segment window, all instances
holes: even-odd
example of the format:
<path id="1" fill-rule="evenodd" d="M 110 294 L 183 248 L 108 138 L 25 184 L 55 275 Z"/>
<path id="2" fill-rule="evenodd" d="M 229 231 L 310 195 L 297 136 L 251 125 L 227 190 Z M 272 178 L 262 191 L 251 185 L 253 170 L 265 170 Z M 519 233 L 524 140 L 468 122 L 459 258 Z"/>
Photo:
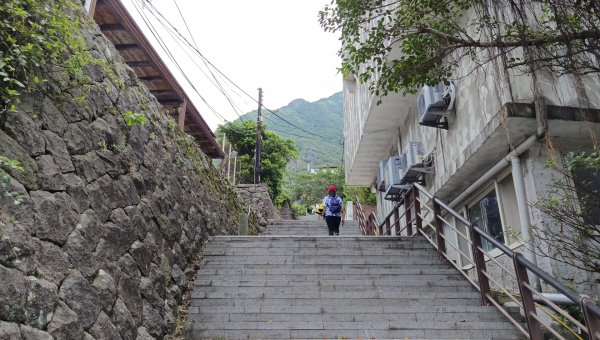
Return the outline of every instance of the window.
<path id="1" fill-rule="evenodd" d="M 504 237 L 501 216 L 497 197 L 495 188 L 490 191 L 490 192 L 467 207 L 467 214 L 471 222 L 478 225 L 482 229 L 486 231 L 494 237 L 497 241 L 504 243 Z M 494 248 L 493 244 L 484 239 L 483 238 L 482 243 L 483 248 L 487 251 Z"/>
<path id="2" fill-rule="evenodd" d="M 600 225 L 600 209 L 598 209 L 598 205 L 600 198 L 600 174 L 591 167 L 575 167 L 572 174 L 573 176 L 575 190 L 579 199 L 580 207 L 585 222 L 592 225 Z"/>
<path id="3" fill-rule="evenodd" d="M 500 177 L 485 189 L 469 203 L 465 207 L 466 218 L 493 236 L 497 241 L 508 245 L 518 241 L 520 237 L 520 233 L 521 229 L 518 208 L 512 175 L 509 172 L 505 175 Z M 495 248 L 491 242 L 483 239 L 481 243 L 486 252 Z"/>

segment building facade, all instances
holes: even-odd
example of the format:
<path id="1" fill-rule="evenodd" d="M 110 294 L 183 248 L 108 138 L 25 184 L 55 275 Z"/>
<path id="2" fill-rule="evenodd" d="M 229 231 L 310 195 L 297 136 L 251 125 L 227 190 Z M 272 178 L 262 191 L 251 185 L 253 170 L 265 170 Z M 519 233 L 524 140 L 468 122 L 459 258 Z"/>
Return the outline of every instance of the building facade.
<path id="1" fill-rule="evenodd" d="M 384 169 L 387 161 L 407 152 L 412 142 L 418 142 L 422 148 L 420 162 L 427 162 L 428 171 L 422 173 L 420 178 L 427 190 L 448 203 L 450 207 L 480 226 L 513 250 L 522 252 L 548 273 L 586 293 L 598 297 L 597 275 L 579 271 L 570 266 L 544 255 L 552 252 L 545 243 L 535 245 L 531 229 L 560 228 L 556 223 L 536 209 L 535 203 L 549 195 L 551 181 L 562 174 L 547 166 L 549 160 L 560 163 L 566 154 L 573 151 L 592 150 L 600 133 L 600 81 L 597 76 L 578 77 L 536 74 L 536 91 L 534 91 L 532 75 L 499 69 L 493 62 L 477 66 L 466 58 L 454 71 L 453 90 L 447 85 L 439 87 L 439 92 L 451 93 L 453 105 L 446 110 L 437 127 L 418 124 L 427 120 L 419 106 L 420 96 L 431 94 L 432 88 L 424 88 L 419 95 L 390 94 L 384 97 L 374 96 L 369 90 L 370 83 L 360 84 L 358 75 L 349 75 L 344 80 L 345 107 L 344 112 L 345 162 L 346 181 L 349 185 L 368 186 L 377 191 L 377 214 L 381 222 L 398 201 L 386 199 L 390 183 L 385 183 Z M 444 231 L 446 242 L 454 242 L 454 247 L 446 247 L 450 253 L 454 252 L 457 264 L 466 268 L 468 264 L 459 253 L 470 255 L 469 245 L 456 235 L 456 231 L 448 229 Z M 491 255 L 501 257 L 492 246 L 483 242 Z M 392 50 L 390 56 L 398 55 L 398 50 Z M 499 262 L 511 260 L 498 258 Z M 432 229 L 424 230 L 433 235 Z"/>

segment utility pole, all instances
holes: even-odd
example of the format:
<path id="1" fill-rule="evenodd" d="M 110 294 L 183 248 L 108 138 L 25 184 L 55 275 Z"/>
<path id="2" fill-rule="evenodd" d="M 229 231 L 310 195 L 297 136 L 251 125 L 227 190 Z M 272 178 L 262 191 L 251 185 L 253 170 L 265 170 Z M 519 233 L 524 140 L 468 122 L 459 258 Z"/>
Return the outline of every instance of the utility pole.
<path id="1" fill-rule="evenodd" d="M 260 184 L 261 162 L 261 153 L 262 119 L 261 113 L 262 103 L 262 88 L 258 88 L 259 94 L 258 104 L 257 119 L 257 133 L 256 138 L 255 157 L 254 180 L 254 184 Z"/>

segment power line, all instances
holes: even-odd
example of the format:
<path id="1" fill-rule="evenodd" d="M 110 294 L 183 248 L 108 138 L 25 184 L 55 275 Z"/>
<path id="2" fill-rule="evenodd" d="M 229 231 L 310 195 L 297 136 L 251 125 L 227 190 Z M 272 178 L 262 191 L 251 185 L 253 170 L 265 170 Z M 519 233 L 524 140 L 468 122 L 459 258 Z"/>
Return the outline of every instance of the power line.
<path id="1" fill-rule="evenodd" d="M 181 73 L 186 81 L 192 88 L 194 91 L 201 99 L 213 113 L 223 121 L 226 122 L 227 120 L 222 116 L 209 104 L 192 83 L 183 70 L 166 45 L 154 27 L 149 21 L 143 13 L 137 6 L 134 1 L 133 5 L 144 22 L 150 30 L 150 31 L 161 47 L 177 68 Z"/>
<path id="2" fill-rule="evenodd" d="M 231 123 L 221 115 L 208 103 L 191 82 L 191 80 L 186 76 L 178 62 L 175 59 L 172 53 L 158 33 L 155 27 L 151 24 L 149 20 L 140 10 L 134 2 L 134 7 L 144 22 L 149 27 L 150 31 L 161 47 L 183 75 L 188 83 L 200 97 L 210 110 L 216 115 L 225 123 Z M 235 125 L 231 125 L 231 130 L 236 133 L 246 136 L 254 136 L 254 134 L 249 134 L 242 130 L 235 128 Z M 308 137 L 299 135 L 289 132 L 283 132 L 285 134 L 302 138 L 308 138 Z M 167 27 L 161 22 L 163 26 L 172 37 L 177 38 L 168 27 Z M 209 77 L 202 70 L 196 62 L 192 59 L 194 63 L 207 78 L 211 81 Z M 275 124 L 283 127 L 283 126 L 265 117 L 269 121 Z M 189 56 L 183 47 L 184 46 L 179 45 L 185 53 Z M 238 116 L 243 123 L 244 119 L 238 114 Z M 142 1 L 138 0 L 142 6 L 145 4 Z M 151 12 L 156 19 L 161 21 Z M 214 82 L 213 85 L 218 86 Z M 215 76 L 215 81 L 218 81 Z M 215 75 L 211 72 L 213 76 Z"/>
<path id="3" fill-rule="evenodd" d="M 228 77 L 213 64 L 194 46 L 182 35 L 176 27 L 171 24 L 169 20 L 164 17 L 153 5 L 150 1 L 146 0 L 138 0 L 140 1 L 144 1 L 148 4 L 151 9 L 151 13 L 153 11 L 165 21 L 178 36 L 180 40 L 184 42 L 194 51 L 207 63 L 212 67 L 227 80 L 241 91 L 247 96 L 253 100 L 258 103 L 254 97 L 250 95 L 240 87 Z M 272 114 L 285 122 L 291 126 L 297 129 L 314 136 L 324 139 L 327 137 L 315 134 L 300 127 L 290 122 L 265 106 L 261 106 L 266 110 Z M 161 24 L 165 25 L 166 24 L 157 18 L 161 23 Z M 156 17 L 154 13 L 153 14 Z"/>
<path id="4" fill-rule="evenodd" d="M 206 67 L 211 75 L 215 81 L 217 87 L 227 100 L 238 117 L 242 122 L 243 120 L 241 116 L 237 110 L 240 108 L 236 108 L 232 101 L 230 97 L 226 92 L 208 65 L 206 60 L 202 59 Z M 179 14 L 193 42 L 197 50 L 198 46 L 183 14 L 180 9 L 178 5 L 177 0 L 173 0 Z"/>

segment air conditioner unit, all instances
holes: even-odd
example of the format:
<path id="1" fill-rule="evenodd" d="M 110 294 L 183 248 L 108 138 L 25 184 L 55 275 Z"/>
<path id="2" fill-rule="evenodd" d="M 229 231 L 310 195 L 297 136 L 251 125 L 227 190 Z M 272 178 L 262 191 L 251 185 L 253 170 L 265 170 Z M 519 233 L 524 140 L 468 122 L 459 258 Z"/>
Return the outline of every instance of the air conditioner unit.
<path id="1" fill-rule="evenodd" d="M 423 172 L 430 172 L 423 163 L 425 155 L 424 148 L 422 143 L 417 141 L 410 141 L 401 156 L 401 180 L 402 184 L 412 183 L 418 181 L 420 177 Z"/>
<path id="2" fill-rule="evenodd" d="M 447 117 L 454 113 L 454 104 L 456 93 L 455 85 L 451 83 L 448 85 L 441 83 L 434 86 L 424 86 L 420 92 L 417 101 L 419 116 L 419 125 L 448 129 L 448 119 Z"/>
<path id="3" fill-rule="evenodd" d="M 395 201 L 400 200 L 403 195 L 411 186 L 402 182 L 400 177 L 402 172 L 401 165 L 401 156 L 393 156 L 388 159 L 384 168 L 383 177 L 385 184 L 385 200 L 393 200 Z"/>
<path id="4" fill-rule="evenodd" d="M 389 158 L 386 162 L 383 178 L 385 182 L 386 188 L 392 185 L 400 183 L 400 170 L 401 160 L 400 156 L 394 156 Z"/>

